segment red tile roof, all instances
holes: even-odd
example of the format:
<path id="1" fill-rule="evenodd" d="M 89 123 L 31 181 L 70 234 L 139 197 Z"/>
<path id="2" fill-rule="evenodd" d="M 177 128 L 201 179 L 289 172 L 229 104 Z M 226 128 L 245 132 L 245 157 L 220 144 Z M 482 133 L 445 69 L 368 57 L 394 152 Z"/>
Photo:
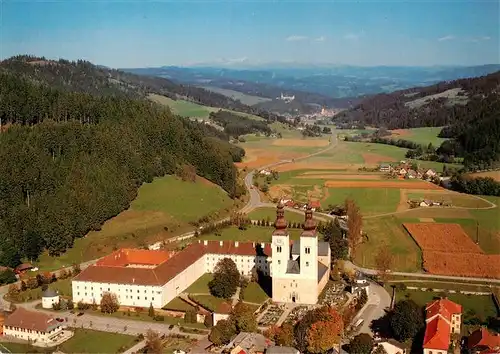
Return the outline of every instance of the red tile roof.
<path id="1" fill-rule="evenodd" d="M 458 314 L 462 313 L 462 306 L 453 302 L 446 298 L 441 298 L 443 299 L 435 300 L 432 302 L 427 304 L 426 309 L 426 319 L 429 319 L 433 317 L 438 314 L 445 318 L 449 321 L 451 321 L 451 316 L 454 314 Z"/>
<path id="2" fill-rule="evenodd" d="M 321 206 L 321 205 L 320 201 L 316 200 L 311 200 L 308 205 L 312 208 L 320 208 Z"/>
<path id="3" fill-rule="evenodd" d="M 228 302 L 224 301 L 217 307 L 216 313 L 225 314 L 230 314 L 232 310 L 232 307 Z"/>
<path id="4" fill-rule="evenodd" d="M 450 342 L 450 336 L 451 328 L 449 322 L 442 318 L 438 316 L 433 319 L 426 324 L 426 327 L 423 344 L 423 348 L 429 349 L 433 349 L 448 350 Z"/>
<path id="5" fill-rule="evenodd" d="M 102 258 L 96 262 L 96 265 L 103 266 L 109 266 L 124 267 L 128 265 L 158 265 L 164 262 L 168 259 L 175 254 L 175 252 L 159 251 L 152 252 L 148 250 L 136 249 L 120 249 L 107 256 Z"/>
<path id="6" fill-rule="evenodd" d="M 30 311 L 25 309 L 19 306 L 14 312 L 5 319 L 4 326 L 15 327 L 25 329 L 33 330 L 43 332 L 48 332 L 57 327 L 60 324 L 52 317 L 44 313 L 36 311 Z"/>
<path id="7" fill-rule="evenodd" d="M 112 263 L 111 261 L 104 261 L 88 267 L 74 278 L 75 281 L 87 281 L 105 283 L 132 284 L 139 285 L 162 286 L 206 254 L 254 256 L 260 255 L 265 256 L 271 256 L 271 248 L 270 244 L 265 244 L 262 248 L 262 244 L 249 242 L 215 241 L 198 242 L 190 245 L 183 250 L 173 254 L 167 259 L 153 268 L 140 268 L 120 266 Z M 141 250 L 140 257 L 133 258 L 143 260 L 148 257 L 156 261 L 164 257 L 166 252 L 162 251 L 146 250 Z"/>
<path id="8" fill-rule="evenodd" d="M 486 328 L 482 327 L 471 334 L 468 339 L 468 345 L 469 349 L 478 348 L 491 350 L 491 349 L 500 351 L 500 334 L 493 334 L 489 332 Z"/>

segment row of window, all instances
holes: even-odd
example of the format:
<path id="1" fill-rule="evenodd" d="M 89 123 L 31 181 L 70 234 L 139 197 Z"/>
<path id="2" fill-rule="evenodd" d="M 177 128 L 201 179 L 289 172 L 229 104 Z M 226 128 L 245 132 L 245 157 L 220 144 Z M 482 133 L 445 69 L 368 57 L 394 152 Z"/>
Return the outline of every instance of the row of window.
<path id="1" fill-rule="evenodd" d="M 125 295 L 125 299 L 128 299 L 133 300 L 134 298 L 134 296 L 132 295 Z M 102 292 L 99 296 L 99 294 L 96 295 L 95 293 L 93 296 L 95 298 L 101 297 L 102 296 Z M 88 295 L 87 291 L 86 293 L 85 291 L 84 296 L 87 297 Z M 121 299 L 121 295 L 118 295 L 118 300 L 120 300 Z M 142 298 L 139 296 L 137 296 L 137 300 L 139 300 Z M 145 295 L 144 300 L 148 300 L 148 297 L 146 296 Z M 153 301 L 156 299 L 153 297 L 151 297 L 151 301 Z M 77 292 L 77 295 L 80 296 L 80 292 Z"/>
<path id="2" fill-rule="evenodd" d="M 150 290 L 151 294 L 161 294 L 161 291 Z M 125 291 L 126 293 L 130 292 L 131 294 L 133 291 L 133 289 L 126 288 Z M 105 288 L 104 291 L 110 292 L 111 290 L 108 286 L 107 291 Z M 92 291 L 94 290 L 94 286 L 90 286 L 90 290 Z M 144 294 L 146 294 L 148 293 L 147 289 L 144 289 Z M 99 289 L 102 293 L 103 289 L 104 288 L 100 287 Z M 75 288 L 80 289 L 80 287 L 78 284 Z M 87 290 L 87 286 L 82 287 L 85 288 L 82 290 Z M 140 292 L 140 291 L 138 288 L 137 291 L 138 295 Z M 124 290 L 120 288 L 119 291 Z"/>

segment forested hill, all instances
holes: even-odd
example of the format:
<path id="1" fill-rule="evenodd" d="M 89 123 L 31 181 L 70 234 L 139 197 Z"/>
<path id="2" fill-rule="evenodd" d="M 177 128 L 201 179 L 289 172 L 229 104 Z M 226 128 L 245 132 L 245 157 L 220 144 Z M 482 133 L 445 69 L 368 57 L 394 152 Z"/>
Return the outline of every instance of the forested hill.
<path id="1" fill-rule="evenodd" d="M 445 126 L 464 120 L 472 115 L 478 114 L 482 106 L 489 106 L 500 99 L 500 71 L 488 75 L 475 78 L 471 78 L 439 83 L 431 86 L 414 88 L 398 91 L 388 94 L 380 94 L 367 97 L 352 109 L 343 112 L 335 118 L 341 122 L 359 121 L 363 124 L 390 129 L 432 126 Z"/>
<path id="2" fill-rule="evenodd" d="M 365 99 L 354 109 L 344 112 L 336 117 L 338 122 L 360 122 L 364 124 L 391 129 L 431 126 L 445 126 L 439 136 L 452 139 L 444 142 L 438 150 L 438 154 L 457 157 L 463 157 L 466 168 L 470 170 L 496 168 L 500 166 L 500 71 L 492 74 L 480 77 L 440 83 L 429 87 L 409 89 L 388 94 L 376 95 Z"/>
<path id="3" fill-rule="evenodd" d="M 15 75 L 4 71 L 0 73 L 0 116 L 3 127 L 0 134 L 0 266 L 16 266 L 22 258 L 35 259 L 45 249 L 55 256 L 71 247 L 75 238 L 81 237 L 91 230 L 98 230 L 104 221 L 128 208 L 142 182 L 150 182 L 156 176 L 193 171 L 224 188 L 231 196 L 237 196 L 243 189 L 236 183 L 236 171 L 233 162 L 241 159 L 245 151 L 218 138 L 225 136 L 211 128 L 173 115 L 166 109 L 149 101 L 132 99 L 124 96 L 136 96 L 137 92 L 123 88 L 125 94 L 96 96 L 89 93 L 71 92 L 42 85 L 34 76 Z M 74 74 L 71 87 L 80 87 L 82 91 L 99 92 L 100 78 Z M 55 79 L 55 87 L 67 84 L 66 79 Z"/>
<path id="4" fill-rule="evenodd" d="M 73 92 L 82 92 L 105 96 L 137 98 L 146 98 L 147 93 L 154 93 L 166 96 L 172 99 L 186 99 L 203 105 L 228 109 L 260 116 L 267 120 L 273 121 L 277 120 L 284 121 L 283 117 L 258 108 L 253 108 L 229 97 L 194 86 L 177 84 L 167 79 L 158 77 L 137 75 L 95 65 L 87 61 L 81 60 L 74 62 L 62 59 L 56 61 L 48 60 L 43 57 L 37 57 L 25 55 L 19 55 L 0 62 L 0 71 L 15 74 L 30 80 L 53 87 Z"/>

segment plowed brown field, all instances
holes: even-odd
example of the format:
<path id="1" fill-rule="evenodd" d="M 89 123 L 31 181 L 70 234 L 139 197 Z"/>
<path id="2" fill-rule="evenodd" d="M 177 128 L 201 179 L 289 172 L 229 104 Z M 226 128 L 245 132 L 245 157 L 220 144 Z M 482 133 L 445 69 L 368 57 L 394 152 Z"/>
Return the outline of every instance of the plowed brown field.
<path id="1" fill-rule="evenodd" d="M 427 251 L 423 253 L 423 267 L 427 272 L 435 274 L 455 276 L 492 278 L 500 278 L 500 255 L 491 255 L 472 253 L 457 253 L 443 252 Z"/>
<path id="2" fill-rule="evenodd" d="M 427 223 L 405 223 L 403 225 L 423 251 L 437 251 L 455 253 L 484 253 L 471 239 L 465 232 L 459 224 Z"/>
<path id="3" fill-rule="evenodd" d="M 470 238 L 458 224 L 422 223 L 405 223 L 403 225 L 422 250 L 423 254 L 423 268 L 428 272 L 434 274 L 469 277 L 500 278 L 500 255 L 486 255 Z"/>
<path id="4" fill-rule="evenodd" d="M 430 182 L 422 181 L 384 181 L 337 181 L 331 180 L 325 182 L 325 187 L 338 188 L 386 188 L 409 189 L 440 189 L 442 188 Z"/>

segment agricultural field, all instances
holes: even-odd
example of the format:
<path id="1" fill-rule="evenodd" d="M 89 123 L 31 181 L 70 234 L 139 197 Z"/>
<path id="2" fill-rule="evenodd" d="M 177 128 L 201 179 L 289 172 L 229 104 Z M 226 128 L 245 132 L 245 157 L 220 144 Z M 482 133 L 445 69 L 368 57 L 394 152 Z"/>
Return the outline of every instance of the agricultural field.
<path id="1" fill-rule="evenodd" d="M 471 239 L 458 224 L 421 223 L 417 224 L 413 224 L 405 223 L 404 226 L 423 251 L 423 266 L 425 270 L 432 274 L 494 278 L 500 277 L 500 255 L 486 255 Z"/>
<path id="2" fill-rule="evenodd" d="M 271 99 L 257 96 L 249 95 L 234 90 L 226 89 L 222 89 L 222 88 L 206 86 L 201 88 L 203 88 L 210 91 L 221 94 L 239 101 L 246 105 L 250 106 L 255 105 L 259 103 L 271 101 Z"/>
<path id="3" fill-rule="evenodd" d="M 489 177 L 495 179 L 496 181 L 500 181 L 500 171 L 495 171 L 481 172 L 469 174 L 469 176 L 474 177 Z"/>
<path id="4" fill-rule="evenodd" d="M 416 143 L 424 145 L 431 143 L 436 147 L 439 147 L 443 141 L 448 140 L 445 138 L 439 138 L 438 135 L 441 131 L 443 127 L 421 127 L 423 128 L 400 129 L 390 131 L 392 132 L 391 138 L 398 139 L 402 139 L 415 142 Z"/>
<path id="5" fill-rule="evenodd" d="M 334 205 L 343 204 L 346 199 L 349 198 L 356 201 L 363 215 L 368 215 L 388 213 L 396 211 L 400 198 L 400 194 L 397 189 L 389 188 L 328 188 L 328 197 L 321 202 L 325 207 L 329 205 Z"/>
<path id="6" fill-rule="evenodd" d="M 402 222 L 409 219 L 401 219 L 393 215 L 374 218 L 365 218 L 363 224 L 362 230 L 367 234 L 367 237 L 359 247 L 354 256 L 355 263 L 364 267 L 371 268 L 376 268 L 375 258 L 377 253 L 378 248 L 382 245 L 388 245 L 393 255 L 393 261 L 392 270 L 406 272 L 417 272 L 421 270 L 422 260 L 422 252 L 418 246 L 406 232 L 402 225 Z"/>
<path id="7" fill-rule="evenodd" d="M 264 207 L 255 209 L 247 215 L 251 220 L 268 220 L 273 223 L 276 218 L 276 208 L 271 208 Z M 297 212 L 292 212 L 287 210 L 285 213 L 285 219 L 289 222 L 304 222 L 305 216 L 303 211 Z"/>
<path id="8" fill-rule="evenodd" d="M 137 198 L 132 202 L 130 208 L 105 222 L 100 231 L 91 231 L 83 238 L 75 239 L 73 247 L 59 257 L 51 257 L 44 253 L 36 264 L 41 270 L 46 271 L 52 270 L 104 256 L 119 247 L 137 247 L 160 240 L 192 230 L 192 226 L 187 223 L 196 220 L 209 213 L 224 215 L 233 206 L 233 202 L 221 188 L 202 178 L 198 178 L 196 182 L 185 182 L 171 175 L 155 179 L 152 183 L 144 184 L 140 187 Z"/>
<path id="9" fill-rule="evenodd" d="M 484 200 L 473 195 L 468 195 L 442 189 L 440 190 L 428 190 L 426 191 L 406 190 L 406 195 L 408 199 L 419 200 L 424 199 L 428 199 L 433 201 L 442 202 L 450 202 L 452 206 L 456 207 L 473 208 L 486 208 L 491 206 L 491 204 Z"/>

